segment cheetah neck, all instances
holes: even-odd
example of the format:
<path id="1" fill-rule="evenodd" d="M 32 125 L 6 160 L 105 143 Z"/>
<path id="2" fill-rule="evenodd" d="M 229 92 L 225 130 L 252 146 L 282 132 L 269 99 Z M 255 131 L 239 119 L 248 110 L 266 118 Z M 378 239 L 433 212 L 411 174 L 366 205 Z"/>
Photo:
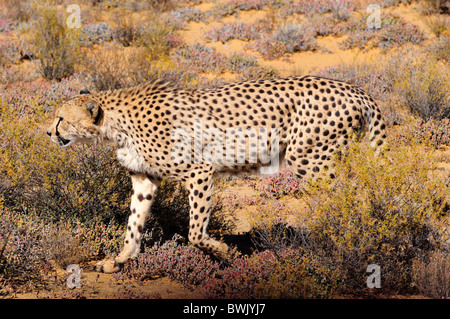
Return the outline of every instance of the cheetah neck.
<path id="1" fill-rule="evenodd" d="M 127 132 L 123 128 L 117 121 L 111 112 L 105 110 L 104 112 L 102 123 L 99 127 L 100 133 L 103 139 L 108 142 L 116 144 L 120 148 L 127 148 L 131 147 L 132 142 Z"/>
<path id="2" fill-rule="evenodd" d="M 152 170 L 145 161 L 136 148 L 130 136 L 117 121 L 113 113 L 105 111 L 103 122 L 100 127 L 101 133 L 104 141 L 117 145 L 117 149 L 116 153 L 119 161 L 124 167 L 134 172 L 151 172 Z"/>
<path id="3" fill-rule="evenodd" d="M 102 139 L 117 144 L 121 148 L 131 148 L 133 143 L 129 130 L 127 130 L 123 122 L 120 121 L 121 115 L 120 113 L 130 112 L 134 100 L 139 97 L 151 95 L 153 92 L 167 89 L 168 83 L 156 80 L 153 80 L 135 87 L 115 90 L 98 92 L 95 97 L 101 102 L 103 113 L 103 117 L 99 129 Z"/>

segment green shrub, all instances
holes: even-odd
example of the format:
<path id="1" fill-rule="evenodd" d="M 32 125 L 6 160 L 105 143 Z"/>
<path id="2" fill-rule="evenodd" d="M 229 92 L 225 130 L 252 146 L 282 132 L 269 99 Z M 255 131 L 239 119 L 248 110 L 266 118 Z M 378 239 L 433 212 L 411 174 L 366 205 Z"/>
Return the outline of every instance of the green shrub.
<path id="1" fill-rule="evenodd" d="M 439 61 L 434 55 L 427 55 L 422 52 L 416 52 L 406 49 L 400 51 L 388 58 L 385 64 L 387 67 L 385 71 L 392 86 L 392 94 L 399 99 L 400 104 L 404 105 L 414 114 L 416 114 L 425 120 L 432 118 L 441 119 L 450 117 L 450 95 L 448 89 L 450 85 L 450 73 L 447 61 Z"/>
<path id="2" fill-rule="evenodd" d="M 419 292 L 431 298 L 440 299 L 446 299 L 450 298 L 450 258 L 448 252 L 433 252 L 430 256 L 426 256 L 425 260 L 418 259 L 413 261 L 413 275 L 414 285 L 418 288 Z"/>
<path id="3" fill-rule="evenodd" d="M 396 132 L 396 136 L 402 143 L 409 144 L 420 143 L 438 149 L 442 145 L 450 145 L 450 120 L 446 118 L 440 120 L 436 120 L 432 118 L 427 121 L 420 119 L 412 118 L 406 122 L 404 126 Z"/>
<path id="4" fill-rule="evenodd" d="M 103 50 L 97 54 L 88 54 L 82 63 L 83 70 L 90 82 L 94 87 L 98 91 L 119 89 L 124 87 L 131 86 L 129 79 L 129 73 L 131 68 L 132 68 L 130 59 L 133 55 L 126 55 L 124 49 L 116 46 L 108 46 L 103 48 Z"/>
<path id="5" fill-rule="evenodd" d="M 450 12 L 450 4 L 445 0 L 423 0 L 425 1 L 421 1 L 421 6 L 420 8 L 423 13 L 428 14 L 438 14 L 442 13 L 447 14 Z"/>
<path id="6" fill-rule="evenodd" d="M 405 145 L 396 141 L 390 144 L 390 149 L 384 156 L 375 156 L 374 151 L 367 145 L 352 145 L 347 155 L 336 162 L 336 179 L 332 182 L 323 180 L 311 184 L 307 189 L 309 207 L 307 213 L 310 219 L 307 223 L 315 242 L 315 247 L 320 247 L 318 252 L 328 256 L 331 268 L 337 268 L 342 275 L 343 287 L 354 291 L 364 288 L 366 275 L 365 270 L 369 264 L 378 264 L 382 271 L 382 288 L 407 291 L 412 281 L 411 275 L 412 261 L 430 251 L 442 249 L 448 239 L 443 231 L 448 215 L 448 187 L 445 180 L 434 171 L 437 161 L 426 148 L 417 144 Z"/>
<path id="7" fill-rule="evenodd" d="M 262 298 L 282 299 L 291 298 L 317 298 L 332 297 L 337 283 L 336 275 L 318 265 L 316 258 L 307 254 L 303 249 L 286 249 L 277 253 L 270 250 L 254 254 L 250 257 L 246 256 L 237 259 L 215 277 L 211 276 L 209 280 L 203 284 L 206 298 L 243 298 L 247 299 Z"/>
<path id="8" fill-rule="evenodd" d="M 42 248 L 41 241 L 41 237 L 46 227 L 44 223 L 36 217 L 21 213 L 16 213 L 10 210 L 3 208 L 0 202 L 0 211 L 1 215 L 0 222 L 0 296 L 7 295 L 13 292 L 19 287 L 26 284 L 32 287 L 41 282 L 43 278 L 41 270 L 47 266 L 45 260 L 46 253 Z"/>
<path id="9" fill-rule="evenodd" d="M 122 247 L 125 231 L 125 225 L 120 225 L 109 222 L 105 223 L 99 215 L 86 223 L 81 222 L 75 218 L 62 217 L 61 220 L 55 223 L 46 223 L 46 229 L 42 232 L 40 245 L 45 253 L 45 261 L 52 261 L 61 268 L 66 269 L 68 265 L 84 263 L 91 260 L 97 260 L 107 256 L 109 257 L 117 255 Z M 40 217 L 41 220 L 45 221 L 45 217 Z"/>
<path id="10" fill-rule="evenodd" d="M 438 38 L 443 34 L 450 29 L 450 19 L 447 18 L 449 17 L 443 16 L 434 16 L 426 18 L 425 22 L 426 24 L 430 29 Z"/>
<path id="11" fill-rule="evenodd" d="M 48 3 L 35 5 L 35 12 L 37 16 L 34 39 L 34 43 L 37 51 L 37 55 L 41 63 L 40 71 L 45 78 L 51 80 L 55 79 L 59 81 L 64 78 L 74 74 L 76 63 L 80 60 L 81 52 L 79 47 L 80 39 L 80 31 L 76 28 L 68 28 L 64 23 L 63 19 L 58 14 L 55 8 Z"/>
<path id="12" fill-rule="evenodd" d="M 16 210 L 34 211 L 40 214 L 44 214 L 50 220 L 58 220 L 63 216 L 71 216 L 87 221 L 97 216 L 101 216 L 106 219 L 115 218 L 123 219 L 128 211 L 129 196 L 131 189 L 129 178 L 127 172 L 119 166 L 110 148 L 91 146 L 76 146 L 68 150 L 62 149 L 50 141 L 41 130 L 29 128 L 37 124 L 33 120 L 25 118 L 17 119 L 13 114 L 8 114 L 5 106 L 2 110 L 2 120 L 0 126 L 4 134 L 1 140 L 3 150 L 0 160 L 2 169 L 1 176 L 2 183 L 1 192 L 6 206 Z"/>
<path id="13" fill-rule="evenodd" d="M 63 216 L 72 216 L 84 221 L 88 221 L 100 215 L 105 220 L 113 219 L 124 220 L 129 210 L 129 198 L 131 190 L 131 185 L 127 171 L 119 166 L 111 147 L 90 145 L 90 146 L 79 145 L 68 149 L 63 149 L 49 140 L 41 126 L 46 126 L 43 121 L 46 117 L 41 106 L 36 104 L 36 100 L 30 99 L 30 104 L 19 113 L 15 106 L 11 104 L 3 104 L 0 108 L 0 128 L 2 132 L 0 143 L 2 150 L 0 157 L 0 165 L 2 169 L 0 173 L 0 195 L 3 199 L 5 206 L 18 211 L 29 211 L 44 215 L 50 221 L 57 221 Z"/>

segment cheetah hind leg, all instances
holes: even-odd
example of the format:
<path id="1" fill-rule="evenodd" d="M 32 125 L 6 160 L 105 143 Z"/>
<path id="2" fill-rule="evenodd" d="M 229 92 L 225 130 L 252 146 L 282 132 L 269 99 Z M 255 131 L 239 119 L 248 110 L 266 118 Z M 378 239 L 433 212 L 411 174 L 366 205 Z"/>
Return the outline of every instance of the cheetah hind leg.
<path id="1" fill-rule="evenodd" d="M 315 179 L 327 176 L 332 178 L 335 176 L 334 172 L 334 168 L 332 164 L 332 155 L 336 148 L 335 143 L 327 143 L 323 140 L 317 141 L 315 135 L 311 133 L 302 133 L 301 138 L 294 134 L 289 137 L 289 141 L 285 158 L 286 164 L 297 177 L 307 180 L 311 178 Z"/>

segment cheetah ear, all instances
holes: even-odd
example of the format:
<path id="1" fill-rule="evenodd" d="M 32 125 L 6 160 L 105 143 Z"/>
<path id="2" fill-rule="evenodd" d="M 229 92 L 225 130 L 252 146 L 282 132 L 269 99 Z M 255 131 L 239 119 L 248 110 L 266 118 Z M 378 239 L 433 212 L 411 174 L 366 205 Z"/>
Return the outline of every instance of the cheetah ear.
<path id="1" fill-rule="evenodd" d="M 88 98 L 85 103 L 86 109 L 90 112 L 91 116 L 94 120 L 94 125 L 98 125 L 103 115 L 103 112 L 98 102 L 98 101 L 95 100 L 91 98 Z"/>
<path id="2" fill-rule="evenodd" d="M 97 101 L 93 99 L 89 98 L 85 101 L 85 103 L 86 109 L 92 114 L 90 115 L 94 115 L 95 112 L 96 114 L 98 107 L 99 109 L 99 105 Z"/>

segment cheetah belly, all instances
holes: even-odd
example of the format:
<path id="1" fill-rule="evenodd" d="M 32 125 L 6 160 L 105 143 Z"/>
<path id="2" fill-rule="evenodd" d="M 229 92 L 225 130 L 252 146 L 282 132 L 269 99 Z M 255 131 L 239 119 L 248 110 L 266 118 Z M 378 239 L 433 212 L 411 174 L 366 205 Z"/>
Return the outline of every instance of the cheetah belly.
<path id="1" fill-rule="evenodd" d="M 133 148 L 118 148 L 117 151 L 117 157 L 119 161 L 123 166 L 132 171 L 137 172 L 146 173 L 150 173 L 152 170 L 146 162 L 144 158 L 137 153 Z"/>

